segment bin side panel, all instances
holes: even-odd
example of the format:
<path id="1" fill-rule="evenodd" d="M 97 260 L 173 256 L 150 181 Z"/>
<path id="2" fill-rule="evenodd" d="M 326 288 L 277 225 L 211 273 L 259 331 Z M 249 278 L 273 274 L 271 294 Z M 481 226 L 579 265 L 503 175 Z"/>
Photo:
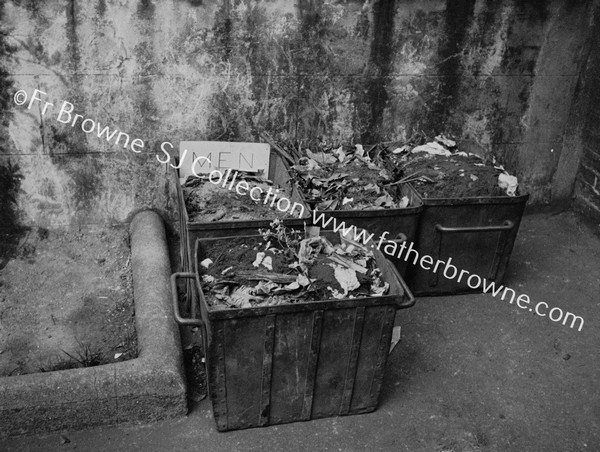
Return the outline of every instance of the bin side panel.
<path id="1" fill-rule="evenodd" d="M 178 202 L 182 224 L 182 228 L 185 228 L 187 240 L 182 239 L 181 246 L 188 249 L 181 252 L 192 255 L 196 239 L 201 238 L 208 238 L 225 237 L 256 234 L 258 228 L 267 228 L 274 217 L 252 220 L 238 220 L 220 221 L 212 223 L 194 222 L 190 221 L 186 206 L 182 188 L 176 170 L 175 174 L 178 196 Z M 278 153 L 271 152 L 269 177 L 274 184 L 274 188 L 285 188 L 289 194 L 290 205 L 288 209 L 290 216 L 282 221 L 287 226 L 302 229 L 305 220 L 299 219 L 302 212 L 304 219 L 311 214 L 297 188 L 291 184 L 291 179 L 287 165 Z M 304 206 L 302 210 L 299 205 Z M 184 266 L 185 271 L 189 269 Z"/>
<path id="2" fill-rule="evenodd" d="M 357 309 L 337 309 L 323 312 L 320 349 L 316 373 L 311 418 L 325 417 L 340 414 L 345 386 L 347 368 L 350 356 L 350 351 Z"/>
<path id="3" fill-rule="evenodd" d="M 301 419 L 307 376 L 307 365 L 309 358 L 311 340 L 313 312 L 282 314 L 277 315 L 275 334 L 271 394 L 271 414 L 270 419 L 271 423 L 283 423 L 296 421 Z"/>
<path id="4" fill-rule="evenodd" d="M 208 379 L 208 388 L 213 407 L 213 412 L 218 431 L 226 431 L 228 427 L 227 418 L 227 411 L 228 413 L 227 401 L 225 367 L 225 355 L 223 338 L 224 334 L 224 321 L 217 321 L 207 324 L 208 350 L 206 358 L 206 364 Z"/>

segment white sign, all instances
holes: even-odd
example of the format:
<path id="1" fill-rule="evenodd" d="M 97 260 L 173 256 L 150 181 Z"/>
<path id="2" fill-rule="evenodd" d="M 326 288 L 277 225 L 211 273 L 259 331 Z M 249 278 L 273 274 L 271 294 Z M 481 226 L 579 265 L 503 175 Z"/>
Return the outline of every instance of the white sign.
<path id="1" fill-rule="evenodd" d="M 219 142 L 201 141 L 181 141 L 179 150 L 180 162 L 179 177 L 184 179 L 193 174 L 192 168 L 196 174 L 209 173 L 214 170 L 224 170 L 228 169 L 252 172 L 264 170 L 266 177 L 269 169 L 270 145 L 265 143 Z"/>

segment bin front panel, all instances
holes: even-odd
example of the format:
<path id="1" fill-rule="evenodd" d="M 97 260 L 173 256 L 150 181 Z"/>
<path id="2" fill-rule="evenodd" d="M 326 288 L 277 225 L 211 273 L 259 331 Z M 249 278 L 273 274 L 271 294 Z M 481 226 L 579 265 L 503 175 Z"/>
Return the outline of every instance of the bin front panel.
<path id="1" fill-rule="evenodd" d="M 227 410 L 226 414 L 228 429 L 241 428 L 258 425 L 262 409 L 261 400 L 262 375 L 263 371 L 263 353 L 265 342 L 265 326 L 268 316 L 263 317 L 253 317 L 223 321 L 223 346 L 225 366 L 226 400 Z"/>
<path id="2" fill-rule="evenodd" d="M 340 414 L 339 412 L 342 401 L 347 367 L 349 359 L 356 309 L 339 309 L 324 312 L 319 355 L 316 375 L 312 408 L 312 417 L 316 418 Z"/>
<path id="3" fill-rule="evenodd" d="M 298 313 L 277 315 L 275 335 L 272 377 L 270 419 L 272 423 L 282 423 L 295 421 L 301 419 L 305 395 L 311 383 L 307 384 L 311 340 L 313 331 L 313 312 L 300 312 Z"/>
<path id="4" fill-rule="evenodd" d="M 392 304 L 325 310 L 316 310 L 223 320 L 208 321 L 209 349 L 207 360 L 210 393 L 217 427 L 220 431 L 276 424 L 340 415 L 364 413 L 376 409 L 383 378 L 395 315 L 395 308 Z"/>

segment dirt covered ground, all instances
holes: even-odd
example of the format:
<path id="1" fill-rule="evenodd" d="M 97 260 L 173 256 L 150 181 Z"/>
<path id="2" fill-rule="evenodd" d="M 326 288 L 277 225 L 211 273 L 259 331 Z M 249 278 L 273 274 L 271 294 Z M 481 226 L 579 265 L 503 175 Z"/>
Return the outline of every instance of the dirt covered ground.
<path id="1" fill-rule="evenodd" d="M 101 364 L 134 358 L 137 354 L 129 244 L 127 230 L 115 228 L 89 233 L 74 233 L 54 232 L 41 229 L 30 231 L 22 238 L 17 248 L 17 255 L 8 261 L 0 271 L 0 376 L 6 376 Z"/>

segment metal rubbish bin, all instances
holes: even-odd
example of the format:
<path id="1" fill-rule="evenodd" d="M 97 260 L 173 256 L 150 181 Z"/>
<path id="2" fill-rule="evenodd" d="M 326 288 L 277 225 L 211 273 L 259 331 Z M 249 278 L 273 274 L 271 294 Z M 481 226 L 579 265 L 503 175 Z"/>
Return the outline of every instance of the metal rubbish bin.
<path id="1" fill-rule="evenodd" d="M 182 267 L 185 271 L 191 271 L 193 247 L 197 238 L 222 237 L 255 234 L 258 228 L 267 228 L 276 216 L 254 220 L 245 220 L 217 221 L 213 222 L 191 221 L 187 211 L 182 187 L 179 181 L 178 170 L 173 170 L 177 189 L 177 200 L 179 209 Z M 310 210 L 299 193 L 296 186 L 292 184 L 288 166 L 278 153 L 271 151 L 268 173 L 268 177 L 276 188 L 287 187 L 291 190 L 290 202 L 303 205 L 305 214 L 302 218 L 287 218 L 282 220 L 283 224 L 288 227 L 302 229 L 310 216 Z"/>
<path id="2" fill-rule="evenodd" d="M 423 202 L 414 188 L 409 184 L 402 184 L 396 188 L 398 197 L 408 196 L 410 206 L 403 208 L 352 210 L 329 210 L 319 211 L 318 214 L 323 214 L 327 218 L 331 217 L 336 219 L 338 228 L 343 221 L 345 227 L 355 226 L 359 229 L 364 229 L 374 236 L 372 242 L 376 243 L 381 235 L 387 232 L 386 240 L 405 241 L 415 241 L 418 231 L 419 218 L 423 208 Z M 391 259 L 401 276 L 405 277 L 407 265 L 403 260 Z M 327 229 L 332 229 L 333 223 L 329 222 Z M 313 223 L 311 217 L 311 224 L 322 226 L 321 224 Z"/>
<path id="3" fill-rule="evenodd" d="M 238 220 L 209 222 L 191 221 L 186 207 L 182 186 L 179 181 L 179 170 L 173 170 L 177 191 L 177 198 L 179 213 L 180 248 L 181 268 L 188 273 L 193 270 L 193 249 L 196 239 L 200 238 L 233 236 L 255 234 L 259 228 L 268 228 L 275 216 L 254 220 Z M 290 202 L 304 205 L 305 215 L 301 218 L 286 218 L 281 221 L 286 227 L 299 229 L 303 229 L 305 224 L 309 221 L 310 211 L 300 194 L 297 188 L 291 181 L 288 165 L 277 152 L 271 151 L 269 163 L 268 177 L 276 188 L 289 187 L 291 193 Z M 186 285 L 186 292 L 189 306 L 188 311 L 195 317 L 195 307 L 197 305 L 196 294 L 191 283 Z"/>
<path id="4" fill-rule="evenodd" d="M 461 198 L 422 198 L 424 206 L 421 214 L 415 248 L 420 255 L 430 255 L 434 261 L 440 260 L 447 262 L 451 257 L 451 264 L 459 270 L 466 270 L 490 281 L 501 282 L 505 273 L 529 194 L 514 197 L 504 196 Z M 480 288 L 470 288 L 465 277 L 458 283 L 457 278 L 449 279 L 443 275 L 444 267 L 440 265 L 436 272 L 424 269 L 410 261 L 406 281 L 416 296 L 453 294 L 480 291 Z"/>
<path id="5" fill-rule="evenodd" d="M 219 431 L 240 429 L 333 416 L 366 413 L 376 409 L 390 345 L 396 310 L 413 306 L 415 299 L 395 268 L 380 252 L 376 252 L 377 263 L 382 272 L 382 279 L 390 284 L 390 292 L 386 296 L 298 303 L 286 305 L 238 309 L 210 310 L 201 289 L 198 272 L 173 274 L 172 279 L 176 320 L 181 324 L 200 326 L 204 339 L 209 393 L 212 401 L 215 420 Z M 200 319 L 185 319 L 180 315 L 176 288 L 177 278 L 194 279 L 199 293 Z M 232 238 L 197 239 L 195 263 L 205 258 L 204 247 L 212 240 L 232 240 Z"/>

